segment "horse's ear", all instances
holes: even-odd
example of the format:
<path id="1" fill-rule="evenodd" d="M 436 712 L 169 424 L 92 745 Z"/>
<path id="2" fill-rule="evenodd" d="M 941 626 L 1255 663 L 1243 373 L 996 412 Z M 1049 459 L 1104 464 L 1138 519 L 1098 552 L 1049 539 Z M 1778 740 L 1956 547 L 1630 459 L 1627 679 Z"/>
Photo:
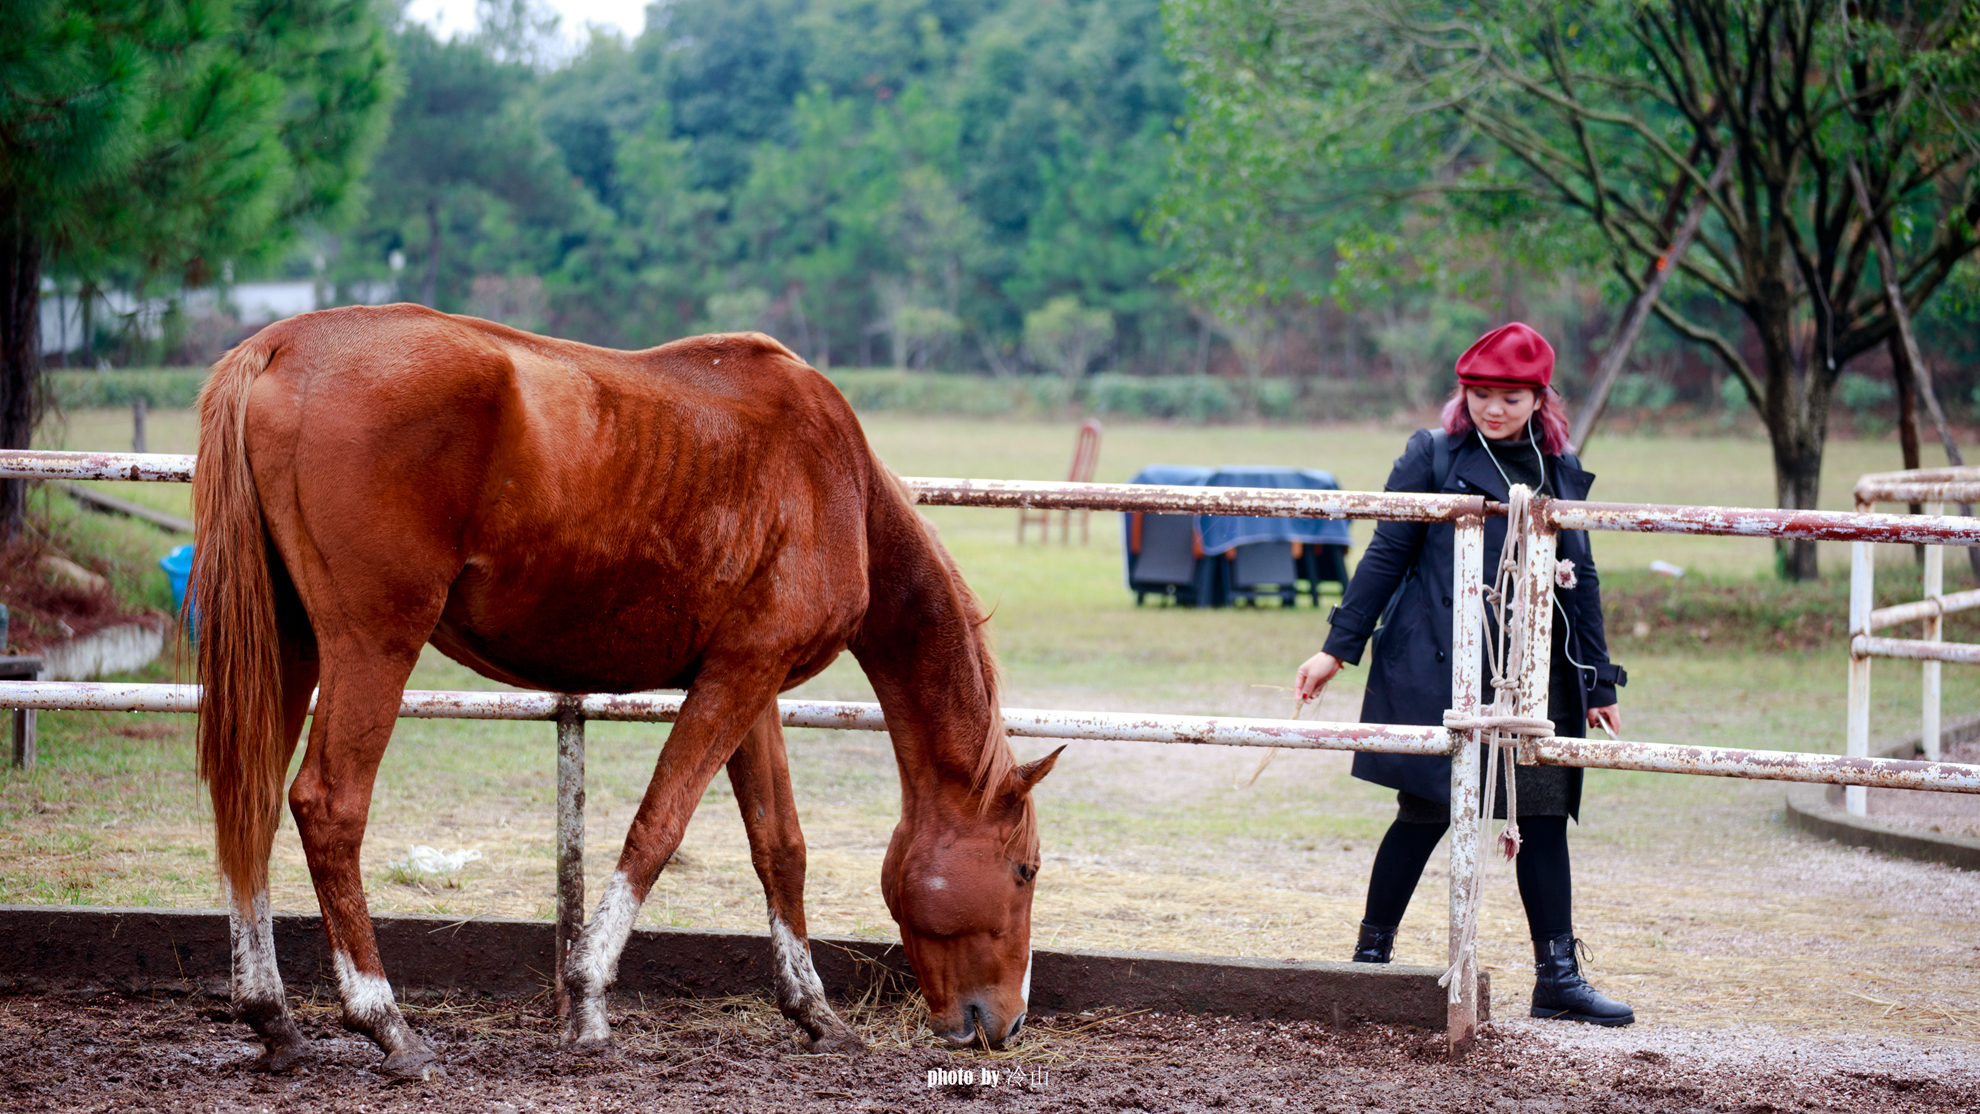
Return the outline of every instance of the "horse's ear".
<path id="1" fill-rule="evenodd" d="M 1011 772 L 1007 780 L 1005 789 L 1008 794 L 1020 797 L 1029 793 L 1054 767 L 1058 758 L 1065 748 L 1064 744 L 1046 756 L 1033 762 L 1017 766 Z"/>

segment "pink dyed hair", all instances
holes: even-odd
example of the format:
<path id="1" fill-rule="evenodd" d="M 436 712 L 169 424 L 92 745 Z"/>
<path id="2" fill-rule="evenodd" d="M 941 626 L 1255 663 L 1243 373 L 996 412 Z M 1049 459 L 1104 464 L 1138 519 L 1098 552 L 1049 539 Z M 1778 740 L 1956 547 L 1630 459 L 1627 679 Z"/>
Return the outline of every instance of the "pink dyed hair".
<path id="1" fill-rule="evenodd" d="M 1556 456 L 1574 450 L 1569 441 L 1569 425 L 1563 397 L 1549 385 L 1542 389 L 1543 395 L 1534 415 L 1539 424 L 1538 439 L 1541 450 L 1545 455 Z M 1466 404 L 1465 387 L 1460 384 L 1443 407 L 1441 418 L 1443 428 L 1452 438 L 1461 439 L 1475 428 Z"/>

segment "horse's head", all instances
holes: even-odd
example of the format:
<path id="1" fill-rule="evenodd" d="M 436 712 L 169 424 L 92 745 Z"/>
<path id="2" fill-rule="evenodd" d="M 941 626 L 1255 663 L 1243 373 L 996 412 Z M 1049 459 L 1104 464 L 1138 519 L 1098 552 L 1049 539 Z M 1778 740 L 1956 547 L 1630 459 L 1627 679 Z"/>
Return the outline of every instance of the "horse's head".
<path id="1" fill-rule="evenodd" d="M 1030 986 L 1030 928 L 1033 882 L 1041 861 L 1030 791 L 1054 767 L 1059 751 L 1035 762 L 1009 768 L 999 784 L 971 794 L 968 803 L 946 802 L 937 807 L 906 809 L 893 835 L 883 868 L 882 890 L 929 1008 L 931 1027 L 951 1043 L 961 1047 L 976 1042 L 979 1030 L 990 1048 L 1000 1048 L 1017 1033 L 1026 1016 Z"/>

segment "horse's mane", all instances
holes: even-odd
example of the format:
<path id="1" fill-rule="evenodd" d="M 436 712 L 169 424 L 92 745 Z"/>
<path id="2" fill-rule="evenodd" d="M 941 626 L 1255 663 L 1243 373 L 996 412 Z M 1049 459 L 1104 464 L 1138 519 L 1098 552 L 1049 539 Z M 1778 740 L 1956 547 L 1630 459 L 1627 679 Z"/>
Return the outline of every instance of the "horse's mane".
<path id="1" fill-rule="evenodd" d="M 997 792 L 1018 765 L 1009 743 L 1001 706 L 998 664 L 987 633 L 990 616 L 942 543 L 934 525 L 914 508 L 918 496 L 875 456 L 874 467 L 918 525 L 941 564 L 965 622 L 971 650 L 977 665 L 989 714 L 985 737 L 980 745 L 972 778 L 972 793 L 976 796 L 978 817 L 986 815 L 995 802 Z M 1036 847 L 1036 814 L 1027 793 L 1010 843 L 1023 852 Z"/>

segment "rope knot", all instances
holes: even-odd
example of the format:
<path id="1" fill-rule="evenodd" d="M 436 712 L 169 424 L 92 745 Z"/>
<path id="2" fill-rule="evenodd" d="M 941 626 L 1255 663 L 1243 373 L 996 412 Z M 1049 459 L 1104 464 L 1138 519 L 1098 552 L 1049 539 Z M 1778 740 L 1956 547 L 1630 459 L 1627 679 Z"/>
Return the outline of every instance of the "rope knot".
<path id="1" fill-rule="evenodd" d="M 1443 715 L 1443 726 L 1450 730 L 1491 732 L 1499 734 L 1537 738 L 1548 737 L 1556 734 L 1555 724 L 1549 718 L 1491 714 L 1479 715 L 1465 715 L 1453 709 L 1446 709 Z"/>

